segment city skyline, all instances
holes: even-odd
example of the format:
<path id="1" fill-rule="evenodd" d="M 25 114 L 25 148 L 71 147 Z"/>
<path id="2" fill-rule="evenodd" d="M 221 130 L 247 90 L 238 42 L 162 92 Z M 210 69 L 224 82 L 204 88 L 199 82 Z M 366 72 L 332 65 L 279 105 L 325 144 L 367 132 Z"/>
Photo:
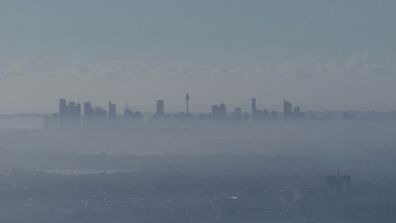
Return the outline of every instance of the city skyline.
<path id="1" fill-rule="evenodd" d="M 252 124 L 264 121 L 275 121 L 312 120 L 322 121 L 325 120 L 343 120 L 347 121 L 352 120 L 394 120 L 396 117 L 396 111 L 390 111 L 386 112 L 378 111 L 353 111 L 349 110 L 325 111 L 314 111 L 306 110 L 298 104 L 288 100 L 283 100 L 282 110 L 277 110 L 270 107 L 264 107 L 258 103 L 256 97 L 250 98 L 250 108 L 246 109 L 240 106 L 229 106 L 221 101 L 217 103 L 207 106 L 207 110 L 203 112 L 189 110 L 190 93 L 186 93 L 185 98 L 185 107 L 177 111 L 169 111 L 165 100 L 161 99 L 157 99 L 154 104 L 154 109 L 149 112 L 145 112 L 134 106 L 125 105 L 124 107 L 120 106 L 108 100 L 107 106 L 94 105 L 91 101 L 86 101 L 82 103 L 60 98 L 57 112 L 44 115 L 44 128 L 65 127 L 103 127 L 108 124 L 114 127 L 130 127 L 139 122 L 164 121 L 166 120 L 174 122 L 185 121 L 203 121 L 203 123 L 208 123 L 205 121 L 223 121 L 239 123 L 248 122 Z"/>
<path id="2" fill-rule="evenodd" d="M 130 105 L 124 105 L 124 112 L 117 106 L 120 106 L 108 100 L 107 107 L 103 107 L 99 105 L 95 105 L 90 101 L 86 101 L 82 103 L 78 101 L 69 100 L 64 98 L 60 98 L 59 101 L 58 114 L 62 115 L 62 112 L 67 113 L 65 114 L 74 113 L 82 117 L 87 117 L 95 115 L 98 116 L 105 116 L 111 118 L 118 116 L 125 115 L 125 110 L 132 111 Z M 247 109 L 243 111 L 241 107 L 233 107 L 226 111 L 226 104 L 222 102 L 220 104 L 208 105 L 207 113 L 213 113 L 211 114 L 220 113 L 221 115 L 228 114 L 232 114 L 232 111 L 237 111 L 245 113 L 249 113 L 254 119 L 255 116 L 260 119 L 260 116 L 266 116 L 270 115 L 269 111 L 274 111 L 278 112 L 277 110 L 269 108 L 264 108 L 264 110 L 259 110 L 255 96 L 251 100 L 251 110 Z M 185 110 L 173 111 L 169 111 L 165 109 L 165 100 L 161 99 L 156 100 L 155 106 L 154 110 L 150 112 L 145 112 L 155 116 L 162 117 L 168 114 L 201 114 L 206 112 L 198 111 L 193 111 L 189 110 L 189 105 L 190 97 L 188 92 L 185 97 Z M 293 107 L 295 108 L 289 112 L 285 112 L 285 103 L 288 103 L 291 107 L 292 105 L 288 100 L 283 100 L 283 113 L 289 115 L 294 112 L 295 113 L 297 108 L 297 113 L 300 112 L 300 106 Z M 135 107 L 136 111 L 140 112 L 139 108 Z M 96 113 L 99 111 L 99 114 Z M 106 115 L 102 114 L 106 113 Z"/>
<path id="3" fill-rule="evenodd" d="M 134 0 L 130 1 L 117 0 L 98 3 L 94 0 L 53 2 L 45 0 L 30 1 L 22 0 L 2 0 L 0 4 L 0 26 L 3 34 L 0 39 L 0 114 L 55 111 L 54 103 L 60 97 L 70 98 L 76 101 L 85 99 L 105 105 L 109 99 L 118 104 L 133 104 L 149 112 L 153 106 L 150 102 L 160 97 L 167 101 L 169 109 L 177 110 L 182 106 L 179 97 L 187 88 L 194 93 L 194 103 L 191 108 L 205 110 L 207 105 L 220 101 L 233 106 L 243 105 L 250 106 L 245 101 L 254 96 L 260 96 L 266 107 L 275 107 L 284 97 L 297 102 L 309 110 L 396 110 L 396 102 L 389 96 L 396 95 L 396 68 L 395 39 L 396 35 L 394 10 L 396 3 L 390 0 L 383 0 L 379 3 L 370 0 L 328 1 L 301 0 L 297 1 L 254 0 L 249 2 L 216 0 L 190 1 L 175 0 L 171 2 Z"/>
<path id="4" fill-rule="evenodd" d="M 396 223 L 396 25 L 395 0 L 138 0 L 0 0 L 0 198 L 0 223 L 109 223 L 148 223 L 237 222 L 260 223 L 264 222 L 329 223 Z"/>
<path id="5" fill-rule="evenodd" d="M 76 105 L 81 107 L 81 116 L 87 116 L 87 113 L 94 114 L 96 109 L 103 109 L 105 113 L 110 112 L 112 117 L 118 116 L 124 114 L 123 110 L 131 110 L 131 109 L 148 114 L 156 114 L 160 113 L 162 115 L 168 113 L 170 114 L 175 113 L 190 113 L 195 114 L 206 113 L 217 109 L 212 106 L 216 106 L 219 108 L 224 104 L 230 109 L 225 113 L 230 114 L 236 109 L 247 112 L 253 116 L 261 116 L 272 111 L 280 112 L 283 114 L 290 114 L 294 112 L 297 113 L 301 112 L 301 105 L 294 106 L 294 104 L 290 104 L 289 99 L 282 99 L 276 104 L 269 104 L 264 101 L 258 101 L 256 97 L 252 97 L 241 104 L 228 104 L 221 100 L 218 101 L 219 104 L 195 104 L 190 102 L 190 94 L 186 92 L 184 99 L 184 103 L 182 99 L 178 105 L 166 103 L 166 112 L 165 109 L 165 100 L 159 99 L 154 100 L 155 103 L 140 105 L 132 103 L 131 104 L 125 103 L 117 103 L 112 100 L 108 100 L 97 103 L 91 100 L 75 100 L 61 96 L 60 100 L 63 103 L 69 102 L 74 106 Z M 358 110 L 343 108 L 339 108 L 337 109 L 329 109 L 319 110 L 321 109 L 314 110 L 306 109 L 307 112 L 337 112 L 341 111 L 350 112 L 396 112 L 396 110 L 377 110 L 373 109 L 365 110 Z M 3 113 L 6 114 L 47 114 L 59 112 L 60 104 L 56 106 L 51 106 L 54 108 L 47 108 L 39 112 L 31 111 L 11 113 Z M 162 111 L 158 111 L 159 103 L 161 108 Z M 260 110 L 259 102 L 263 110 Z"/>
<path id="6" fill-rule="evenodd" d="M 229 108 L 223 103 L 210 105 L 210 110 L 206 112 L 195 113 L 189 111 L 189 104 L 190 96 L 187 92 L 185 96 L 186 104 L 185 111 L 173 112 L 166 111 L 166 102 L 162 99 L 156 100 L 155 107 L 155 111 L 145 118 L 145 114 L 136 109 L 134 110 L 126 105 L 122 114 L 117 113 L 117 105 L 109 101 L 107 107 L 102 107 L 97 105 L 93 105 L 89 100 L 82 104 L 78 102 L 67 100 L 63 98 L 59 98 L 59 107 L 58 112 L 44 117 L 44 128 L 50 129 L 53 128 L 98 127 L 109 124 L 116 124 L 122 126 L 127 126 L 131 124 L 129 121 L 158 121 L 162 120 L 183 121 L 192 120 L 233 121 L 250 121 L 255 122 L 265 120 L 283 120 L 302 119 L 306 117 L 304 112 L 301 111 L 300 106 L 293 107 L 291 102 L 283 100 L 283 113 L 274 110 L 266 109 L 260 110 L 256 102 L 256 98 L 251 98 L 251 110 L 244 111 L 241 107 Z M 343 118 L 354 119 L 354 115 L 346 112 Z M 307 117 L 311 119 L 317 118 L 312 113 Z"/>

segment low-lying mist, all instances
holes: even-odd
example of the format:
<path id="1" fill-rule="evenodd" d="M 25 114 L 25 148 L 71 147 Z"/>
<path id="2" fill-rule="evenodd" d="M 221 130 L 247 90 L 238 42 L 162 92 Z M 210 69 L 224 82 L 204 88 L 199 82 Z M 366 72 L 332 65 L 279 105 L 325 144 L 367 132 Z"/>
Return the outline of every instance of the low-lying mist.
<path id="1" fill-rule="evenodd" d="M 14 128 L 7 128 L 0 131 L 0 167 L 5 171 L 12 169 L 47 170 L 69 170 L 138 171 L 154 170 L 163 171 L 169 170 L 215 173 L 224 171 L 231 172 L 252 172 L 275 173 L 304 175 L 333 172 L 339 169 L 355 175 L 386 175 L 395 173 L 396 168 L 392 163 L 396 155 L 393 148 L 396 144 L 396 122 L 381 120 L 287 120 L 286 121 L 238 122 L 170 122 L 132 122 L 126 127 L 108 123 L 91 128 L 44 129 L 38 125 Z M 35 123 L 35 116 L 30 122 L 14 119 L 25 123 Z"/>

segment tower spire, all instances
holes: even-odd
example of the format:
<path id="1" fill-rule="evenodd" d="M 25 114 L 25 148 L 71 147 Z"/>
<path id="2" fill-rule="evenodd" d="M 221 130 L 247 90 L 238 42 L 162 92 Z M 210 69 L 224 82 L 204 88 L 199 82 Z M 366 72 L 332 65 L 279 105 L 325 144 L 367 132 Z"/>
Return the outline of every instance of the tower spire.
<path id="1" fill-rule="evenodd" d="M 185 98 L 186 102 L 186 112 L 188 115 L 189 111 L 189 101 L 190 97 L 187 91 Z"/>

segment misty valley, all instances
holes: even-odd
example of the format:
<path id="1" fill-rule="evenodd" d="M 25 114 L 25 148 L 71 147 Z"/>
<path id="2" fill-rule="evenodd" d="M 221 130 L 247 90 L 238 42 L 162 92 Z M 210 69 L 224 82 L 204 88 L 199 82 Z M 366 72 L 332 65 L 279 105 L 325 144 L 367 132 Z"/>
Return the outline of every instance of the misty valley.
<path id="1" fill-rule="evenodd" d="M 39 124 L 42 117 L 33 116 L 21 120 L 31 126 L 16 125 L 0 131 L 0 218 L 2 222 L 249 222 L 394 222 L 396 210 L 396 168 L 394 164 L 396 139 L 396 120 L 391 119 L 333 120 L 301 120 L 249 122 L 154 122 L 136 123 L 128 128 L 108 125 L 108 128 L 44 129 Z"/>
<path id="2" fill-rule="evenodd" d="M 0 223 L 396 223 L 396 0 L 167 0 L 0 0 Z"/>

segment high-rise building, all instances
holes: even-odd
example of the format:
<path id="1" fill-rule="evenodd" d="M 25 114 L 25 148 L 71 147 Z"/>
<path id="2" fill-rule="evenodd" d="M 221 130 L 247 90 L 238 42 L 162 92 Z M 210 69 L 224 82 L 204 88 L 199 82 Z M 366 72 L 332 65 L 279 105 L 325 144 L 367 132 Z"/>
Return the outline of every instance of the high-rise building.
<path id="1" fill-rule="evenodd" d="M 226 117 L 226 107 L 224 103 L 223 103 L 219 105 L 212 105 L 212 117 L 215 119 L 225 119 Z"/>
<path id="2" fill-rule="evenodd" d="M 61 98 L 59 101 L 59 115 L 61 119 L 67 114 L 67 103 L 65 99 Z"/>
<path id="3" fill-rule="evenodd" d="M 242 113 L 242 109 L 240 107 L 236 107 L 238 108 L 235 108 L 234 113 L 232 115 L 233 119 L 238 120 L 242 119 L 243 114 Z"/>
<path id="4" fill-rule="evenodd" d="M 81 104 L 73 102 L 66 103 L 68 102 L 64 99 L 62 97 L 59 101 L 59 118 L 60 126 L 62 127 L 73 126 L 77 126 L 80 124 L 81 118 Z"/>
<path id="5" fill-rule="evenodd" d="M 283 105 L 283 109 L 284 117 L 287 118 L 291 117 L 292 115 L 292 104 L 288 101 L 284 100 Z"/>
<path id="6" fill-rule="evenodd" d="M 212 105 L 211 110 L 212 116 L 215 117 L 216 117 L 217 114 L 219 109 L 218 105 Z"/>
<path id="7" fill-rule="evenodd" d="M 189 101 L 190 97 L 188 93 L 187 93 L 185 97 L 186 103 L 186 112 L 188 115 L 189 111 Z"/>
<path id="8" fill-rule="evenodd" d="M 226 107 L 224 103 L 221 103 L 219 109 L 219 111 L 220 115 L 219 113 L 220 116 L 225 118 L 226 116 Z"/>
<path id="9" fill-rule="evenodd" d="M 327 184 L 330 191 L 330 192 L 334 193 L 347 192 L 350 190 L 351 184 L 351 175 L 341 175 L 339 171 L 338 170 L 336 175 L 328 175 L 326 178 Z"/>
<path id="10" fill-rule="evenodd" d="M 252 112 L 251 110 L 252 117 L 254 117 L 257 111 L 256 102 L 256 98 L 252 98 L 251 101 L 251 108 Z"/>
<path id="11" fill-rule="evenodd" d="M 267 109 L 261 110 L 258 107 L 257 109 L 256 98 L 252 98 L 251 101 L 251 116 L 252 120 L 260 120 L 265 119 L 269 117 L 269 111 Z"/>
<path id="12" fill-rule="evenodd" d="M 127 105 L 126 108 L 124 110 L 124 118 L 131 119 L 139 120 L 143 120 L 143 114 L 141 112 L 135 111 L 137 112 L 132 112 L 132 111 Z"/>
<path id="13" fill-rule="evenodd" d="M 156 116 L 159 117 L 163 117 L 165 114 L 164 101 L 162 100 L 157 100 L 156 105 Z"/>
<path id="14" fill-rule="evenodd" d="M 124 115 L 122 115 L 126 118 L 132 117 L 133 115 L 133 113 L 131 109 L 127 106 L 126 106 L 124 110 Z"/>
<path id="15" fill-rule="evenodd" d="M 299 106 L 297 106 L 293 108 L 293 113 L 294 117 L 297 117 L 295 118 L 300 117 L 302 116 L 302 114 Z"/>
<path id="16" fill-rule="evenodd" d="M 117 114 L 116 113 L 116 104 L 115 104 L 111 102 L 109 102 L 108 105 L 108 117 L 111 118 L 116 118 Z"/>

